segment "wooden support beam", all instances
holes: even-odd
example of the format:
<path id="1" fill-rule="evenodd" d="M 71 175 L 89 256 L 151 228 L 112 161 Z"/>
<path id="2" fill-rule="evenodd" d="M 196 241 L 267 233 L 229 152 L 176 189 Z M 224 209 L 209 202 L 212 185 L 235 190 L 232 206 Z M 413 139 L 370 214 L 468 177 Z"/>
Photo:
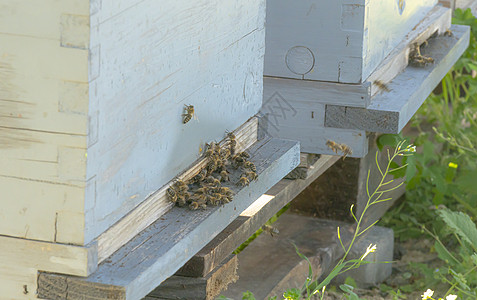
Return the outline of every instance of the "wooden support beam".
<path id="1" fill-rule="evenodd" d="M 311 167 L 307 178 L 294 180 L 287 179 L 283 179 L 257 200 L 235 220 L 228 226 L 215 238 L 203 248 L 176 273 L 176 275 L 199 277 L 206 276 L 241 244 L 251 236 L 256 231 L 269 219 L 323 173 L 339 159 L 339 156 L 322 155 Z"/>
<path id="2" fill-rule="evenodd" d="M 5 236 L 0 236 L 0 264 L 34 269 L 51 272 L 70 274 L 78 276 L 88 276 L 96 270 L 97 264 L 96 247 L 93 245 L 88 248 L 84 247 L 31 240 Z"/>
<path id="3" fill-rule="evenodd" d="M 98 256 L 99 262 L 101 262 L 156 220 L 174 206 L 167 200 L 166 191 L 173 183 L 171 180 L 170 182 L 154 193 L 122 219 L 112 226 L 97 238 L 98 248 Z M 249 147 L 257 141 L 258 123 L 258 118 L 254 117 L 247 122 L 235 131 L 237 143 L 237 151 L 242 151 Z M 176 178 L 186 181 L 196 175 L 199 170 L 205 166 L 207 162 L 203 157 L 190 168 Z"/>
<path id="4" fill-rule="evenodd" d="M 225 205 L 196 211 L 175 207 L 171 209 L 165 214 L 138 234 L 100 264 L 96 272 L 85 278 L 65 276 L 63 280 L 46 280 L 48 278 L 54 278 L 58 276 L 43 272 L 42 277 L 60 291 L 66 290 L 70 299 L 122 299 L 132 300 L 141 299 L 174 273 L 195 254 L 227 226 L 254 201 L 299 164 L 299 143 L 287 140 L 269 139 L 256 142 L 247 150 L 251 156 L 250 160 L 256 165 L 258 177 L 256 181 L 252 181 L 249 186 L 241 187 L 230 185 L 235 194 L 233 201 Z M 39 286 L 39 295 L 44 297 L 46 292 L 40 281 Z M 48 297 L 56 296 L 47 293 Z"/>
<path id="5" fill-rule="evenodd" d="M 238 278 L 237 274 L 238 260 L 236 255 L 230 255 L 230 256 L 205 277 L 196 277 L 172 276 L 165 281 L 145 298 L 143 300 L 171 299 L 178 300 L 188 300 L 192 299 L 203 300 L 214 300 L 230 283 L 235 282 Z"/>
<path id="6" fill-rule="evenodd" d="M 429 40 L 429 44 L 421 50 L 424 55 L 432 57 L 435 63 L 426 67 L 408 67 L 388 84 L 390 91 L 381 93 L 372 98 L 371 103 L 367 109 L 331 105 L 327 105 L 326 110 L 325 127 L 358 129 L 375 132 L 388 133 L 399 133 L 432 91 L 465 50 L 469 42 L 469 27 L 454 24 L 451 28 L 453 36 L 440 36 Z"/>
<path id="7" fill-rule="evenodd" d="M 274 237 L 263 233 L 238 255 L 240 262 L 238 270 L 239 279 L 236 283 L 229 285 L 228 289 L 223 294 L 227 297 L 234 299 L 240 299 L 243 292 L 248 291 L 253 292 L 256 299 L 268 299 L 273 296 L 281 297 L 282 293 L 288 288 L 298 288 L 302 286 L 308 274 L 308 263 L 297 255 L 292 242 L 296 245 L 301 253 L 308 257 L 312 265 L 315 279 L 324 273 L 343 252 L 337 238 L 337 226 L 340 226 L 340 232 L 344 240 L 349 240 L 352 230 L 351 225 L 337 221 L 325 220 L 285 213 L 274 224 L 281 234 Z"/>

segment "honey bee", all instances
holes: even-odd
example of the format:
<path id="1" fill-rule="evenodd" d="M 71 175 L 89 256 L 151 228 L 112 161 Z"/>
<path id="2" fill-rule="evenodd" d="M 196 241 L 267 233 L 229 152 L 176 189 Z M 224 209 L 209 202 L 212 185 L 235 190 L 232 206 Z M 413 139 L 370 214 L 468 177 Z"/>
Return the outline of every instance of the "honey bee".
<path id="1" fill-rule="evenodd" d="M 220 187 L 219 189 L 219 193 L 223 195 L 233 195 L 233 191 L 230 188 L 226 187 Z"/>
<path id="2" fill-rule="evenodd" d="M 249 169 L 254 172 L 256 172 L 256 168 L 255 164 L 249 161 L 247 161 L 244 163 L 244 167 Z"/>
<path id="3" fill-rule="evenodd" d="M 198 174 L 193 177 L 193 181 L 196 182 L 200 182 L 204 180 L 206 178 L 207 174 L 207 171 L 204 167 Z"/>
<path id="4" fill-rule="evenodd" d="M 239 180 L 237 184 L 239 186 L 248 186 L 250 184 L 250 180 L 246 177 L 242 176 Z"/>
<path id="5" fill-rule="evenodd" d="M 207 165 L 207 170 L 209 174 L 215 171 L 217 168 L 218 161 L 217 161 L 216 157 L 212 156 L 213 157 L 210 157 L 208 162 Z"/>
<path id="6" fill-rule="evenodd" d="M 245 177 L 246 177 L 251 181 L 255 180 L 259 177 L 258 176 L 254 171 L 251 171 L 247 172 L 241 176 L 245 175 Z"/>
<path id="7" fill-rule="evenodd" d="M 174 188 L 173 187 L 169 187 L 166 191 L 167 196 L 170 201 L 174 203 L 177 201 L 177 194 Z"/>
<path id="8" fill-rule="evenodd" d="M 209 184 L 213 186 L 219 186 L 221 184 L 219 180 L 211 176 L 210 176 L 208 177 L 207 177 L 205 181 Z"/>
<path id="9" fill-rule="evenodd" d="M 180 196 L 177 198 L 176 205 L 180 207 L 184 207 L 186 205 L 187 201 L 185 198 L 186 197 Z"/>
<path id="10" fill-rule="evenodd" d="M 195 193 L 198 194 L 207 194 L 209 191 L 210 190 L 209 187 L 205 186 L 202 186 L 202 187 L 196 190 Z"/>
<path id="11" fill-rule="evenodd" d="M 243 151 L 244 152 L 240 152 L 239 155 L 244 158 L 246 159 L 250 158 L 250 156 L 247 152 Z"/>
<path id="12" fill-rule="evenodd" d="M 374 83 L 378 88 L 385 91 L 386 92 L 390 92 L 390 90 L 388 86 L 383 82 L 379 80 L 375 80 Z"/>
<path id="13" fill-rule="evenodd" d="M 237 143 L 235 135 L 234 136 L 233 132 L 227 132 L 227 136 L 229 139 L 230 150 L 231 154 L 234 154 L 236 149 Z"/>
<path id="14" fill-rule="evenodd" d="M 225 169 L 226 170 L 222 170 L 220 173 L 220 177 L 221 176 L 220 180 L 224 182 L 225 181 L 230 181 L 229 174 L 229 172 Z"/>
<path id="15" fill-rule="evenodd" d="M 345 156 L 351 155 L 353 153 L 351 148 L 348 146 L 344 144 L 341 144 L 340 147 L 343 154 L 343 160 L 347 157 Z"/>
<path id="16" fill-rule="evenodd" d="M 434 63 L 434 59 L 432 57 L 428 57 L 421 54 L 420 48 L 420 44 L 415 43 L 413 47 L 414 47 L 411 51 L 409 55 L 409 58 L 412 65 L 419 66 L 421 67 L 426 66 L 431 63 Z"/>
<path id="17" fill-rule="evenodd" d="M 185 112 L 186 113 L 182 114 L 183 118 L 183 124 L 185 124 L 189 122 L 195 115 L 194 105 L 184 105 L 185 107 Z"/>
<path id="18" fill-rule="evenodd" d="M 449 37 L 453 36 L 453 32 L 449 29 L 448 29 L 444 32 L 444 36 L 449 36 Z"/>
<path id="19" fill-rule="evenodd" d="M 273 235 L 277 235 L 279 234 L 279 230 L 276 228 L 272 226 L 268 225 L 263 225 L 261 229 L 265 232 L 269 233 L 273 238 L 275 236 Z"/>
<path id="20" fill-rule="evenodd" d="M 340 149 L 340 144 L 337 143 L 331 140 L 327 140 L 326 144 L 331 150 L 337 154 Z"/>
<path id="21" fill-rule="evenodd" d="M 223 159 L 228 159 L 230 157 L 231 153 L 232 152 L 228 149 L 224 148 L 225 149 L 221 149 L 220 152 L 220 157 Z"/>
<path id="22" fill-rule="evenodd" d="M 196 210 L 200 208 L 205 209 L 206 209 L 207 206 L 205 201 L 201 201 L 199 200 L 195 201 L 195 200 L 190 203 L 189 208 L 192 210 Z"/>

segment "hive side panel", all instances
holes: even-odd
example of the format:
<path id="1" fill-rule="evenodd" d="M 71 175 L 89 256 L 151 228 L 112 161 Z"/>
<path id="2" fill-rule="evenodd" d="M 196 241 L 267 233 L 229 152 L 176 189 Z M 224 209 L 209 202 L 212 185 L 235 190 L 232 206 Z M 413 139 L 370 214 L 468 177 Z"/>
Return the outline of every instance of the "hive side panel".
<path id="1" fill-rule="evenodd" d="M 364 20 L 364 6 L 363 1 L 348 1 L 338 0 L 334 1 L 322 0 L 303 1 L 267 0 L 267 22 L 265 68 L 264 75 L 271 76 L 315 80 L 354 83 L 360 82 L 362 62 L 361 56 Z"/>
<path id="2" fill-rule="evenodd" d="M 375 69 L 381 62 L 405 37 L 426 15 L 437 3 L 437 0 L 421 0 L 419 1 L 369 1 L 366 11 L 366 18 L 364 40 L 363 50 L 364 64 L 362 77 L 364 81 Z"/>
<path id="3" fill-rule="evenodd" d="M 88 118 L 88 78 L 89 0 L 43 1 L 17 1 L 5 0 L 0 3 L 0 162 L 2 166 L 0 173 L 0 186 L 4 195 L 0 212 L 0 234 L 40 240 L 83 244 L 83 227 L 80 215 L 84 214 L 82 199 L 86 166 L 86 138 Z M 59 234 L 64 228 L 67 233 Z"/>
<path id="4" fill-rule="evenodd" d="M 234 130 L 257 112 L 261 106 L 264 46 L 264 1 L 247 0 L 207 1 L 166 1 L 148 1 L 123 2 L 104 1 L 91 9 L 91 23 L 90 96 L 87 179 L 91 186 L 87 191 L 87 240 L 93 239 L 121 218 L 148 196 L 190 165 L 200 155 L 205 143 L 223 138 L 226 130 Z M 194 105 L 196 118 L 183 125 L 184 105 Z"/>

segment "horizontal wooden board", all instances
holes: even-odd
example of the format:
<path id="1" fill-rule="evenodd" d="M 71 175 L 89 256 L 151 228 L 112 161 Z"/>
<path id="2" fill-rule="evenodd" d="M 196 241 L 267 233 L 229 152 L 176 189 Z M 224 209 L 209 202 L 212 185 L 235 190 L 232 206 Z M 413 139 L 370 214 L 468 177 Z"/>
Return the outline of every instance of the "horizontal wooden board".
<path id="1" fill-rule="evenodd" d="M 145 298 L 143 300 L 167 299 L 184 300 L 196 299 L 207 300 L 214 300 L 222 291 L 226 289 L 229 284 L 236 281 L 238 277 L 236 273 L 238 262 L 237 256 L 232 254 L 228 257 L 210 273 L 204 277 L 196 277 L 172 276 L 165 281 Z"/>
<path id="2" fill-rule="evenodd" d="M 109 256 L 126 243 L 136 235 L 147 227 L 172 207 L 166 196 L 166 190 L 174 183 L 171 181 L 160 189 L 155 192 L 133 210 L 97 238 L 98 248 L 98 256 L 100 262 Z M 249 147 L 257 141 L 258 120 L 255 116 L 246 123 L 236 130 L 237 151 L 242 151 Z M 182 180 L 186 181 L 192 178 L 207 163 L 206 159 L 202 157 L 191 167 L 177 177 Z"/>
<path id="3" fill-rule="evenodd" d="M 372 98 L 371 103 L 367 109 L 327 105 L 325 126 L 337 128 L 348 128 L 385 133 L 398 133 L 407 123 L 431 92 L 457 60 L 467 47 L 469 42 L 469 27 L 460 25 L 452 25 L 453 36 L 440 36 L 429 40 L 429 45 L 421 50 L 423 54 L 434 58 L 435 63 L 425 67 L 408 67 L 388 84 L 390 91 L 381 93 Z"/>
<path id="4" fill-rule="evenodd" d="M 0 236 L 0 265 L 16 266 L 26 268 L 51 272 L 62 273 L 80 276 L 87 276 L 96 270 L 97 264 L 97 250 L 93 245 L 89 248 L 76 246 L 36 241 L 4 236 Z M 4 274 L 2 271 L 0 274 Z"/>
<path id="5" fill-rule="evenodd" d="M 257 142 L 248 150 L 257 168 L 258 179 L 245 188 L 230 187 L 235 191 L 234 201 L 222 206 L 204 210 L 194 211 L 178 208 L 173 208 L 126 244 L 99 265 L 97 271 L 85 279 L 67 277 L 68 289 L 75 292 L 81 285 L 82 293 L 67 293 L 71 299 L 93 299 L 89 291 L 95 289 L 99 286 L 107 286 L 116 291 L 117 299 L 140 299 L 145 296 L 167 278 L 175 272 L 189 259 L 232 221 L 256 199 L 299 164 L 299 143 L 291 141 L 271 139 Z M 102 294 L 95 294 L 96 299 L 109 299 L 106 291 Z"/>
<path id="6" fill-rule="evenodd" d="M 337 156 L 322 155 L 309 169 L 308 177 L 302 180 L 297 180 L 283 179 L 275 185 L 262 196 L 253 203 L 235 220 L 203 248 L 176 273 L 177 275 L 199 277 L 207 276 L 216 267 L 241 244 L 246 240 L 264 224 L 268 220 L 322 174 L 340 158 Z"/>
<path id="7" fill-rule="evenodd" d="M 356 84 L 345 84 L 321 81 L 303 80 L 264 76 L 263 85 L 264 83 L 263 110 L 265 106 L 272 106 L 276 108 L 277 113 L 283 113 L 279 108 L 288 109 L 286 102 L 301 101 L 308 103 L 310 106 L 314 104 L 319 108 L 319 104 L 328 104 L 343 105 L 355 107 L 366 107 L 370 101 L 370 83 Z"/>

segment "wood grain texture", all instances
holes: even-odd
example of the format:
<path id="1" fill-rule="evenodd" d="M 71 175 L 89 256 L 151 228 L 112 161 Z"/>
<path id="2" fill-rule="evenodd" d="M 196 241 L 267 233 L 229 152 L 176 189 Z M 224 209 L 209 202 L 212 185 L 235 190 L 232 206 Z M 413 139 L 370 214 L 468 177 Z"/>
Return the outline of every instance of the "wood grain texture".
<path id="1" fill-rule="evenodd" d="M 265 1 L 245 0 L 203 0 L 179 4 L 174 0 L 159 1 L 151 0 L 128 0 L 114 1 L 92 1 L 91 10 L 91 22 L 89 82 L 89 121 L 87 178 L 95 187 L 86 197 L 86 243 L 94 239 L 126 215 L 155 191 L 191 165 L 200 155 L 205 143 L 223 138 L 226 130 L 233 131 L 258 112 L 261 104 L 263 68 Z M 181 123 L 185 105 L 194 105 L 196 118 L 185 124 Z"/>
<path id="2" fill-rule="evenodd" d="M 267 299 L 273 296 L 281 297 L 283 291 L 289 288 L 300 288 L 305 281 L 308 273 L 308 263 L 297 255 L 292 242 L 296 245 L 301 253 L 308 257 L 313 266 L 314 276 L 320 276 L 334 261 L 343 251 L 337 239 L 336 227 L 340 225 L 342 237 L 346 240 L 349 234 L 349 224 L 340 222 L 313 218 L 284 213 L 273 225 L 281 232 L 278 236 L 273 237 L 263 233 L 238 255 L 240 263 L 238 270 L 239 280 L 230 286 L 223 294 L 227 297 L 234 299 L 239 299 L 243 292 L 248 290 L 252 292 L 257 299 Z"/>
<path id="3" fill-rule="evenodd" d="M 36 299 L 37 281 L 38 274 L 36 269 L 31 267 L 26 267 L 14 264 L 5 264 L 0 260 L 0 283 L 1 299 L 10 300 L 25 300 Z"/>
<path id="4" fill-rule="evenodd" d="M 283 179 L 269 190 L 252 204 L 236 219 L 204 247 L 181 268 L 176 274 L 183 276 L 202 277 L 206 276 L 223 261 L 226 257 L 255 232 L 268 220 L 322 174 L 340 158 L 337 156 L 322 155 L 315 163 L 310 166 L 307 178 L 295 180 Z"/>
<path id="5" fill-rule="evenodd" d="M 382 93 L 375 96 L 367 109 L 328 105 L 326 109 L 326 116 L 325 127 L 350 128 L 385 133 L 399 133 L 431 92 L 457 60 L 467 47 L 469 42 L 469 27 L 454 24 L 451 28 L 454 36 L 440 36 L 429 40 L 429 45 L 422 50 L 422 54 L 433 57 L 436 63 L 423 68 L 409 66 L 400 74 L 393 79 L 388 85 L 390 92 Z"/>
<path id="6" fill-rule="evenodd" d="M 379 65 L 373 73 L 368 77 L 367 82 L 371 84 L 371 97 L 383 90 L 375 83 L 376 79 L 385 84 L 389 83 L 392 79 L 406 68 L 408 64 L 409 54 L 415 44 L 421 45 L 434 34 L 443 34 L 451 25 L 452 10 L 446 9 L 440 6 L 436 6 L 418 23 L 391 52 Z"/>
<path id="7" fill-rule="evenodd" d="M 93 272 L 97 266 L 97 257 L 96 255 L 97 249 L 93 246 L 89 248 L 36 241 L 4 236 L 0 236 L 0 264 L 5 265 L 16 266 L 52 272 L 64 273 L 79 276 L 87 276 Z"/>
<path id="8" fill-rule="evenodd" d="M 264 90 L 263 105 L 278 105 L 277 100 L 280 96 L 287 101 L 302 101 L 311 105 L 315 104 L 317 108 L 322 104 L 330 104 L 343 105 L 355 107 L 366 107 L 370 101 L 370 89 L 371 85 L 369 83 L 357 84 L 346 84 L 307 80 L 301 80 L 264 76 Z"/>
<path id="9" fill-rule="evenodd" d="M 173 207 L 172 203 L 166 198 L 166 190 L 173 184 L 172 180 L 160 189 L 155 192 L 133 210 L 97 238 L 99 263 L 102 261 L 155 221 L 167 211 Z M 257 140 L 258 119 L 255 116 L 236 130 L 237 151 L 242 151 L 254 144 Z M 181 174 L 176 177 L 186 182 L 198 173 L 207 163 L 206 159 L 202 157 L 191 167 Z"/>
<path id="10" fill-rule="evenodd" d="M 236 255 L 233 254 L 228 257 L 217 267 L 205 277 L 196 277 L 172 276 L 165 281 L 147 296 L 153 299 L 162 299 L 203 300 L 214 300 L 222 291 L 226 289 L 229 284 L 236 281 L 238 278 L 236 271 L 238 266 L 238 260 Z"/>
<path id="11" fill-rule="evenodd" d="M 355 1 L 343 0 L 333 1 L 319 0 L 292 2 L 285 0 L 268 0 L 267 5 L 267 22 L 265 68 L 264 75 L 269 76 L 349 83 L 359 83 L 364 81 L 393 48 L 397 46 L 408 32 L 423 18 L 430 9 L 436 5 L 438 0 L 406 1 L 405 6 L 400 8 L 396 1 Z"/>
<path id="12" fill-rule="evenodd" d="M 235 191 L 234 201 L 225 205 L 200 211 L 190 211 L 186 209 L 174 208 L 169 211 L 100 264 L 97 271 L 85 279 L 74 277 L 68 277 L 68 286 L 81 285 L 84 292 L 81 299 L 93 299 L 87 292 L 97 286 L 108 286 L 112 289 L 117 290 L 124 289 L 120 297 L 127 299 L 140 299 L 145 296 L 167 278 L 172 275 L 189 259 L 215 236 L 221 231 L 256 199 L 299 164 L 299 145 L 295 142 L 283 140 L 272 139 L 257 142 L 248 150 L 257 168 L 258 179 L 245 188 L 230 187 Z M 95 296 L 100 299 L 108 299 L 106 294 Z"/>

